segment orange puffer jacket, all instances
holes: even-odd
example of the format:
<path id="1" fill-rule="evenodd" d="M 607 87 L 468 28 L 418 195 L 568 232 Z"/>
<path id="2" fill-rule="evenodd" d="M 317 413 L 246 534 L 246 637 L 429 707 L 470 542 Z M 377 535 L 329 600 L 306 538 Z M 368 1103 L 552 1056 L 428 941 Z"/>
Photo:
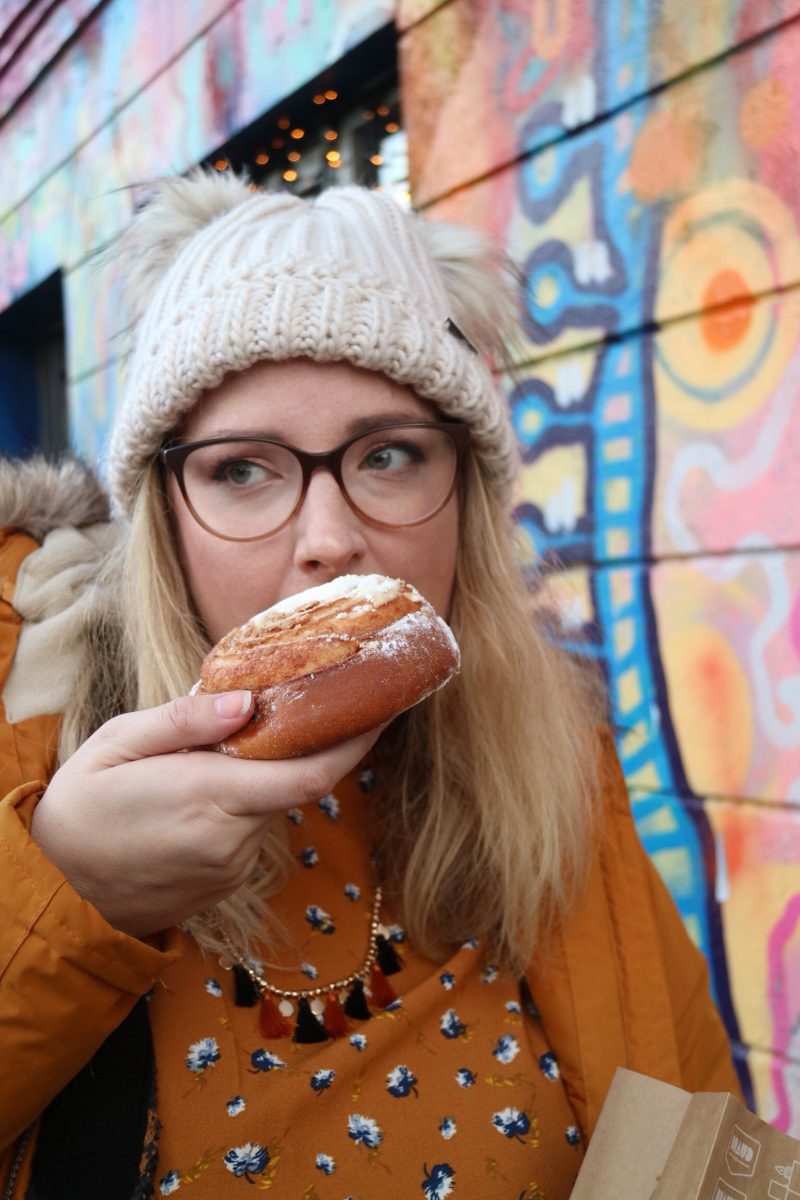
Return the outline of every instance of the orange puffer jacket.
<path id="1" fill-rule="evenodd" d="M 549 945 L 546 961 L 532 963 L 528 977 L 548 1039 L 558 1059 L 570 1101 L 586 1137 L 590 1136 L 616 1066 L 622 1065 L 688 1089 L 739 1091 L 726 1035 L 710 998 L 705 960 L 689 940 L 667 892 L 640 845 L 610 733 L 602 733 L 605 809 L 602 844 L 578 911 Z M 36 716 L 12 725 L 0 711 L 0 962 L 0 1196 L 24 1197 L 39 1115 L 176 958 L 112 929 L 91 905 L 82 900 L 29 836 L 31 813 L 53 770 L 58 717 Z M 20 563 L 38 546 L 32 538 L 8 529 L 0 534 L 0 688 L 12 664 L 21 622 L 13 607 L 14 583 Z"/>

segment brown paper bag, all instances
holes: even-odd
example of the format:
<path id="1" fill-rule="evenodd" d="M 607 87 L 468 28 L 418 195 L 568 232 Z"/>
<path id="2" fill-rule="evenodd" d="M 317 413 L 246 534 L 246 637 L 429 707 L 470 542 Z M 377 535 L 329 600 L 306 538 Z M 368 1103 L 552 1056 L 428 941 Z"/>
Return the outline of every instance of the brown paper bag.
<path id="1" fill-rule="evenodd" d="M 729 1093 L 701 1093 L 694 1095 L 621 1068 L 616 1073 L 570 1200 L 800 1200 L 800 1142 L 774 1129 L 750 1112 Z"/>

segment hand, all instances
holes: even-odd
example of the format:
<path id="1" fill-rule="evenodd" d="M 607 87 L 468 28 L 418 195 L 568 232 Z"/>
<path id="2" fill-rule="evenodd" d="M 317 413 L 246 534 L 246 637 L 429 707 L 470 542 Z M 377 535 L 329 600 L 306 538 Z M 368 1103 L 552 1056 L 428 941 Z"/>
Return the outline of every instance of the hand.
<path id="1" fill-rule="evenodd" d="M 114 927 L 142 938 L 190 917 L 231 893 L 253 873 L 266 825 L 274 812 L 321 798 L 362 758 L 381 732 L 376 730 L 314 755 L 285 761 L 249 761 L 194 748 L 216 743 L 242 727 L 253 711 L 249 691 L 179 698 L 159 707 L 116 717 L 101 727 L 57 772 L 35 810 L 31 835 L 84 899 L 90 901 Z"/>

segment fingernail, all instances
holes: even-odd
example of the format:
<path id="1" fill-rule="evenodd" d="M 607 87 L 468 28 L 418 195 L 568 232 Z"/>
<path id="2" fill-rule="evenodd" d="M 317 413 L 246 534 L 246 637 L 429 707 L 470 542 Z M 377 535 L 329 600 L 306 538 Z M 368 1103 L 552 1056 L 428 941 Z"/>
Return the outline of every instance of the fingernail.
<path id="1" fill-rule="evenodd" d="M 240 717 L 248 710 L 251 700 L 251 694 L 249 690 L 226 693 L 216 696 L 214 700 L 214 707 L 218 716 L 228 719 Z"/>

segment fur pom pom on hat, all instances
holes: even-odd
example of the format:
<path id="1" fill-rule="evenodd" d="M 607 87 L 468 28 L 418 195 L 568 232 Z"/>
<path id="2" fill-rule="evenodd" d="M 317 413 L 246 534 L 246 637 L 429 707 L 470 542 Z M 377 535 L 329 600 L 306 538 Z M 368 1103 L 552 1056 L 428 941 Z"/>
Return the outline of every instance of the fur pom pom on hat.
<path id="1" fill-rule="evenodd" d="M 308 201 L 287 194 L 253 191 L 237 176 L 199 171 L 161 184 L 152 200 L 134 219 L 119 248 L 127 302 L 135 323 L 135 337 L 124 396 L 109 450 L 107 474 L 116 509 L 129 515 L 145 470 L 166 437 L 205 392 L 219 385 L 228 373 L 243 371 L 260 361 L 305 358 L 320 362 L 344 361 L 383 374 L 437 405 L 445 415 L 468 423 L 485 474 L 496 491 L 507 501 L 517 464 L 517 450 L 506 407 L 492 377 L 487 359 L 502 360 L 504 335 L 512 309 L 510 291 L 497 268 L 499 256 L 479 233 L 409 215 L 384 194 L 357 187 L 333 188 Z"/>

